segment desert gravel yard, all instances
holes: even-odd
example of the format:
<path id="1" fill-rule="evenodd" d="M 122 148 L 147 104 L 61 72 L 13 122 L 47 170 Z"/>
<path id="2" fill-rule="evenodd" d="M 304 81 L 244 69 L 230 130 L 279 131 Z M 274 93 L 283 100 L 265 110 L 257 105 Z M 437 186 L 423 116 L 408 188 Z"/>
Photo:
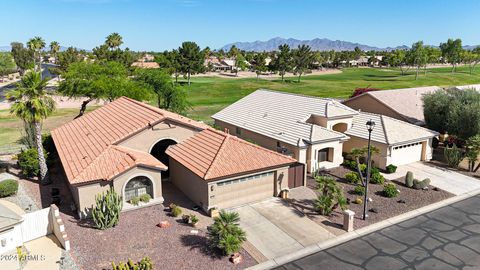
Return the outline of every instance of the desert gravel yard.
<path id="1" fill-rule="evenodd" d="M 66 229 L 71 240 L 72 249 L 71 253 L 79 268 L 87 270 L 111 269 L 111 262 L 125 261 L 130 257 L 133 261 L 137 261 L 147 255 L 152 259 L 156 269 L 242 269 L 256 264 L 253 258 L 245 251 L 241 251 L 244 261 L 236 266 L 229 262 L 227 257 L 221 257 L 210 253 L 206 248 L 205 230 L 201 230 L 198 235 L 191 234 L 192 227 L 176 221 L 177 218 L 170 217 L 161 205 L 157 205 L 122 213 L 120 219 L 120 224 L 114 228 L 102 231 L 91 227 L 90 223 L 79 222 L 73 217 L 64 217 Z M 155 225 L 163 220 L 168 220 L 171 224 L 171 228 L 160 228 Z"/>

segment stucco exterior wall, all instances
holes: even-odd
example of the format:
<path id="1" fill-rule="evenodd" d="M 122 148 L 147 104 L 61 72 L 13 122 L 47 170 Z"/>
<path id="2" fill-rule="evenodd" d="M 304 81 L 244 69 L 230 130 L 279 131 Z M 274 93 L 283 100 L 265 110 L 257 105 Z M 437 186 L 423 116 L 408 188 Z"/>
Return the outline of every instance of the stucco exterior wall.
<path id="1" fill-rule="evenodd" d="M 99 182 L 86 185 L 78 186 L 74 187 L 77 191 L 79 200 L 78 205 L 78 210 L 80 218 L 85 218 L 91 215 L 91 211 L 95 203 L 95 196 L 100 193 L 108 191 L 110 187 L 111 182 L 102 181 L 104 182 Z"/>
<path id="2" fill-rule="evenodd" d="M 343 104 L 356 110 L 384 115 L 400 120 L 405 121 L 406 119 L 400 114 L 371 96 L 369 95 L 363 95 L 356 98 L 350 100 L 346 100 Z"/>
<path id="3" fill-rule="evenodd" d="M 374 166 L 378 167 L 384 170 L 386 166 L 390 164 L 389 148 L 386 144 L 382 144 L 377 142 L 372 141 L 372 145 L 377 147 L 380 151 L 380 153 L 378 154 L 373 155 L 372 158 Z M 350 136 L 351 138 L 343 144 L 343 151 L 345 152 L 349 152 L 354 148 L 362 148 L 367 146 L 368 144 L 368 140 L 361 138 L 359 138 L 354 136 Z"/>
<path id="4" fill-rule="evenodd" d="M 190 127 L 181 125 L 174 122 L 164 121 L 156 125 L 149 129 L 146 129 L 139 133 L 119 143 L 119 145 L 131 148 L 136 150 L 143 151 L 149 153 L 154 144 L 159 141 L 165 139 L 171 139 L 179 143 L 188 138 L 196 134 L 199 131 Z"/>
<path id="5" fill-rule="evenodd" d="M 170 175 L 169 180 L 196 204 L 200 206 L 204 211 L 208 212 L 208 186 L 205 180 L 202 179 L 171 157 L 169 160 L 170 168 Z"/>
<path id="6" fill-rule="evenodd" d="M 337 167 L 343 163 L 343 158 L 342 154 L 343 148 L 343 143 L 340 141 L 334 141 L 332 142 L 320 143 L 309 146 L 307 153 L 307 172 L 313 172 L 318 169 L 329 169 L 335 167 Z M 325 148 L 330 148 L 329 154 L 328 161 L 322 162 L 318 162 L 318 151 Z"/>
<path id="7" fill-rule="evenodd" d="M 23 239 L 22 232 L 21 223 L 17 223 L 19 224 L 14 225 L 12 229 L 8 229 L 4 231 L 0 232 L 0 239 L 5 239 L 5 246 L 0 246 L 0 254 L 13 250 L 17 247 L 23 245 Z"/>
<path id="8" fill-rule="evenodd" d="M 316 115 L 312 115 L 307 121 L 309 123 L 315 124 L 321 126 L 330 130 L 333 130 L 334 125 L 339 123 L 343 123 L 347 124 L 347 129 L 348 129 L 352 126 L 353 118 L 352 116 L 336 119 L 329 119 L 325 117 Z"/>
<path id="9" fill-rule="evenodd" d="M 139 176 L 143 176 L 147 177 L 151 180 L 153 189 L 153 199 L 160 199 L 160 201 L 163 201 L 162 192 L 162 188 L 161 171 L 143 167 L 135 167 L 131 169 L 118 176 L 113 179 L 113 187 L 116 192 L 120 194 L 124 197 L 124 191 L 125 187 L 129 180 L 135 177 Z"/>

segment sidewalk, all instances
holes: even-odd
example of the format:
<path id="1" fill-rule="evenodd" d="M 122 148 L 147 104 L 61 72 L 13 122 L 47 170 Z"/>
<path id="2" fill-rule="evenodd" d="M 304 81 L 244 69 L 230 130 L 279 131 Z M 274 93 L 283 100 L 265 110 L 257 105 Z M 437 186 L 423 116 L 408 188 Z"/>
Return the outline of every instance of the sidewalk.
<path id="1" fill-rule="evenodd" d="M 342 235 L 329 240 L 308 246 L 303 249 L 296 252 L 275 258 L 251 267 L 246 269 L 252 270 L 263 269 L 271 269 L 287 263 L 293 261 L 329 248 L 349 241 L 382 229 L 421 215 L 451 204 L 461 201 L 474 196 L 480 194 L 480 189 L 476 189 L 476 190 L 441 201 L 406 213 L 356 230 Z"/>

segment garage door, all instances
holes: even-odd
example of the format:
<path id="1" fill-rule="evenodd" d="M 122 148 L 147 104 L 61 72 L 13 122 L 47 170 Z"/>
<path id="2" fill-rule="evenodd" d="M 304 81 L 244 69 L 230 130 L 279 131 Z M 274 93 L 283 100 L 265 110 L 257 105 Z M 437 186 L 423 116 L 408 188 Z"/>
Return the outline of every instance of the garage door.
<path id="1" fill-rule="evenodd" d="M 418 143 L 414 143 L 398 146 L 393 147 L 391 157 L 392 157 L 392 161 L 391 163 L 395 165 L 402 165 L 411 163 L 422 160 L 422 143 L 420 142 L 416 142 Z"/>
<path id="2" fill-rule="evenodd" d="M 220 209 L 233 207 L 242 205 L 257 201 L 263 200 L 272 197 L 274 192 L 274 174 L 272 171 L 267 173 L 262 173 L 250 176 L 217 183 L 215 199 L 215 205 Z"/>

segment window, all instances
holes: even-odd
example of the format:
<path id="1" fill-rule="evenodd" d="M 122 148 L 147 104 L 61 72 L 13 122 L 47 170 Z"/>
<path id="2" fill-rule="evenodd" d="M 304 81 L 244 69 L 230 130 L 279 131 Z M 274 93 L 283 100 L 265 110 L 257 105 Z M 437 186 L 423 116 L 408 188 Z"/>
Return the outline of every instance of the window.
<path id="1" fill-rule="evenodd" d="M 325 148 L 327 149 L 322 149 L 318 151 L 318 162 L 328 161 L 329 153 L 329 148 Z"/>
<path id="2" fill-rule="evenodd" d="M 217 183 L 217 186 L 223 186 L 227 185 L 234 184 L 241 182 L 253 181 L 260 178 L 269 176 L 273 176 L 274 173 L 272 172 L 267 172 L 269 173 L 264 173 L 253 175 L 247 177 L 239 178 L 232 180 L 231 180 L 220 182 Z"/>
<path id="3" fill-rule="evenodd" d="M 236 127 L 236 133 L 237 135 L 241 135 L 241 129 L 238 127 Z"/>
<path id="4" fill-rule="evenodd" d="M 135 197 L 138 197 L 144 194 L 149 194 L 153 199 L 153 191 L 152 184 L 149 178 L 148 178 L 144 176 L 140 176 L 132 178 L 125 187 L 125 191 L 124 198 L 125 196 L 125 201 L 128 201 Z"/>

